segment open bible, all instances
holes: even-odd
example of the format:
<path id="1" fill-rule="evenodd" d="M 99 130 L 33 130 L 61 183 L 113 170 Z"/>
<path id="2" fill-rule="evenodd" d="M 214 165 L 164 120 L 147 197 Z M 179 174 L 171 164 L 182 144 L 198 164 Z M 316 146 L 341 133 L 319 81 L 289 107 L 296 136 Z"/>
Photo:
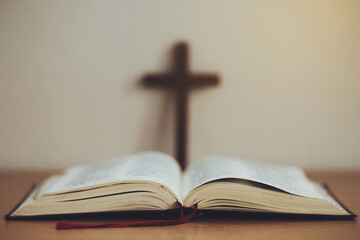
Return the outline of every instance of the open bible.
<path id="1" fill-rule="evenodd" d="M 344 207 L 322 186 L 309 180 L 301 169 L 296 167 L 251 162 L 229 157 L 219 156 L 208 157 L 194 162 L 186 171 L 182 173 L 175 159 L 168 155 L 157 152 L 144 152 L 107 161 L 71 167 L 58 175 L 54 175 L 32 190 L 25 200 L 8 215 L 8 219 L 24 218 L 38 216 L 76 214 L 115 212 L 159 211 L 176 209 L 182 206 L 189 208 L 196 206 L 200 211 L 215 210 L 226 212 L 251 212 L 353 217 L 352 213 Z"/>

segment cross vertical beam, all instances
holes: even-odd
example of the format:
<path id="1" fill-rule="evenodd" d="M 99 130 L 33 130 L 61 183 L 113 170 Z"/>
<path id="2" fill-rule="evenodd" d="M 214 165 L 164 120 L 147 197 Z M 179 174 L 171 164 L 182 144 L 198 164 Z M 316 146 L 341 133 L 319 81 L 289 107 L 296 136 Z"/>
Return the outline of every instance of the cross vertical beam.
<path id="1" fill-rule="evenodd" d="M 188 80 L 188 53 L 187 48 L 185 44 L 180 44 L 175 47 L 175 60 L 178 63 L 174 66 L 178 66 L 176 78 L 177 85 L 178 87 L 176 92 L 177 96 L 176 101 L 177 106 L 176 113 L 176 127 L 177 125 L 176 134 L 176 156 L 182 169 L 186 168 L 187 158 L 187 150 L 188 134 L 187 130 L 188 116 Z"/>

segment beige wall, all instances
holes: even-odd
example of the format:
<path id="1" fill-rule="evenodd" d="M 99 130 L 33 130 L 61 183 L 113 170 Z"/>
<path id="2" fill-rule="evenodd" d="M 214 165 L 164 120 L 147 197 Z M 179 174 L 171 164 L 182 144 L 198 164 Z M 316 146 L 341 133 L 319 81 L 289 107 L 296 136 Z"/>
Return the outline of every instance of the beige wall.
<path id="1" fill-rule="evenodd" d="M 173 152 L 173 112 L 171 99 L 164 92 L 144 89 L 138 84 L 144 73 L 163 71 L 168 64 L 170 47 L 178 40 L 187 40 L 191 45 L 191 66 L 194 71 L 211 71 L 220 73 L 222 81 L 220 88 L 195 91 L 191 97 L 191 135 L 190 154 L 191 160 L 210 154 L 227 154 L 254 160 L 294 164 L 310 168 L 327 167 L 360 167 L 360 1 L 337 0 L 277 1 L 174 1 L 0 1 L 0 168 L 56 168 L 150 149 Z"/>

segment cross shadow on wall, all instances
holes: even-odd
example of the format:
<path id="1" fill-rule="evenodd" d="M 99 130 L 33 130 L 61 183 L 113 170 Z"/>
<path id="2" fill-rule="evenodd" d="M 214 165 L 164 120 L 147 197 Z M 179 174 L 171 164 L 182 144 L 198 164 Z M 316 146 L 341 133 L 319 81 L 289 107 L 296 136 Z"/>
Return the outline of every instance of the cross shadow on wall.
<path id="1" fill-rule="evenodd" d="M 136 151 L 153 150 L 167 153 L 171 155 L 175 152 L 174 145 L 174 137 L 175 132 L 174 121 L 174 111 L 175 100 L 173 91 L 163 91 L 160 89 L 153 89 L 155 94 L 151 96 L 152 100 L 146 103 L 145 112 L 140 129 L 140 133 L 136 146 Z M 170 71 L 172 69 L 173 61 L 173 49 L 171 45 L 165 49 L 164 65 L 166 70 Z M 141 90 L 148 91 L 145 87 L 144 79 L 149 75 L 142 75 L 137 79 L 136 88 Z"/>

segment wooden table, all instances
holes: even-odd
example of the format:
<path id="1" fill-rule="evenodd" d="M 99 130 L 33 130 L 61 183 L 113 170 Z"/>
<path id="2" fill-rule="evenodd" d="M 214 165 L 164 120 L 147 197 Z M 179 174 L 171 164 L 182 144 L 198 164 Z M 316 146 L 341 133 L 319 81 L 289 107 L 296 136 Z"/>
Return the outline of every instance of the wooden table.
<path id="1" fill-rule="evenodd" d="M 40 181 L 51 174 L 50 172 L 36 172 L 0 171 L 0 214 L 2 218 L 0 221 L 0 239 L 79 239 L 83 240 L 92 239 L 138 239 L 142 238 L 161 239 L 266 239 L 360 239 L 360 225 L 358 219 L 350 221 L 346 220 L 279 220 L 269 219 L 205 220 L 198 219 L 186 224 L 174 226 L 146 227 L 130 228 L 96 229 L 55 230 L 55 221 L 4 221 L 3 216 L 13 208 L 16 203 L 20 200 L 32 184 Z M 360 171 L 329 171 L 325 172 L 309 172 L 308 177 L 319 182 L 326 182 L 345 205 L 351 209 L 355 214 L 360 215 Z"/>

